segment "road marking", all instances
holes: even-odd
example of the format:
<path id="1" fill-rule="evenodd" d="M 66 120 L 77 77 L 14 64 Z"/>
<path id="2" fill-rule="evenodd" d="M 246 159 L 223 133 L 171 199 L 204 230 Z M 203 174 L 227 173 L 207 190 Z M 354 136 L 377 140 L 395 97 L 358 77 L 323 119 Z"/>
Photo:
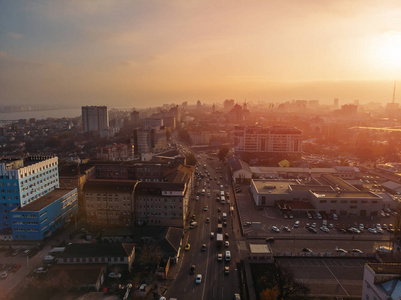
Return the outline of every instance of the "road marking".
<path id="1" fill-rule="evenodd" d="M 348 297 L 349 295 L 349 294 L 342 285 L 334 274 L 331 270 L 326 264 L 323 260 L 323 262 L 324 264 L 329 271 L 337 282 L 345 292 L 347 295 Z"/>

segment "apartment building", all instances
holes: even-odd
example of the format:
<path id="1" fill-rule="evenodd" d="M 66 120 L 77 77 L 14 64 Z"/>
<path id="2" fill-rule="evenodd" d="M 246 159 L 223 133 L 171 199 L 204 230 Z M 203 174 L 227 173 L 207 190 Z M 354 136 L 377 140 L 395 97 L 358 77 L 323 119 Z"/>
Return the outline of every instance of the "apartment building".
<path id="1" fill-rule="evenodd" d="M 101 131 L 108 130 L 109 126 L 108 110 L 106 106 L 82 106 L 82 122 L 83 132 L 88 132 L 101 133 Z"/>
<path id="2" fill-rule="evenodd" d="M 244 159 L 257 157 L 264 158 L 269 156 L 277 157 L 281 156 L 290 157 L 300 157 L 302 153 L 302 131 L 292 127 L 272 126 L 274 127 L 243 126 L 234 126 L 234 148 L 237 154 L 241 156 Z"/>

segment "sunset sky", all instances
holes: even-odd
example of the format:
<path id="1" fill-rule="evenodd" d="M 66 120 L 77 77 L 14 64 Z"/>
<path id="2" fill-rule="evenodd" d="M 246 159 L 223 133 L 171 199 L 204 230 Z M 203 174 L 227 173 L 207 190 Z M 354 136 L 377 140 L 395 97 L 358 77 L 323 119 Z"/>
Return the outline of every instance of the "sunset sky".
<path id="1" fill-rule="evenodd" d="M 323 104 L 339 97 L 341 105 L 359 99 L 361 103 L 373 101 L 391 102 L 394 80 L 399 80 L 396 99 L 401 102 L 401 1 L 316 0 L 244 1 L 217 0 L 213 1 L 89 0 L 42 1 L 38 0 L 0 0 L 0 105 L 20 104 L 105 105 L 116 107 L 146 107 L 169 103 L 194 102 L 198 99 L 206 103 L 220 102 L 229 98 L 247 102 L 274 101 L 278 102 L 296 99 L 319 99 Z"/>

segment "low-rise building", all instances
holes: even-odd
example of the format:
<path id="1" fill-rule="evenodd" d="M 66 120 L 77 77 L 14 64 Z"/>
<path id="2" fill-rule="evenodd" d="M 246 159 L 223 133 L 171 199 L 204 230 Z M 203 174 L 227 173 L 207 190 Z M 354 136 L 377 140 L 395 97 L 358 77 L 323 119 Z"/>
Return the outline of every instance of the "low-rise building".
<path id="1" fill-rule="evenodd" d="M 58 256 L 57 264 L 107 264 L 109 268 L 121 266 L 123 268 L 130 271 L 135 257 L 135 244 L 131 243 L 94 243 L 86 244 L 76 243 L 74 244 L 69 244 L 62 253 Z"/>
<path id="2" fill-rule="evenodd" d="M 78 200 L 77 189 L 66 189 L 58 188 L 41 197 L 35 201 L 23 207 L 14 209 L 11 213 L 11 223 L 14 240 L 41 240 L 46 237 L 51 236 L 52 233 L 64 225 L 70 222 L 73 217 L 77 214 L 78 208 Z"/>
<path id="3" fill-rule="evenodd" d="M 401 263 L 367 263 L 364 267 L 363 281 L 362 298 L 360 299 L 374 300 L 401 299 Z"/>

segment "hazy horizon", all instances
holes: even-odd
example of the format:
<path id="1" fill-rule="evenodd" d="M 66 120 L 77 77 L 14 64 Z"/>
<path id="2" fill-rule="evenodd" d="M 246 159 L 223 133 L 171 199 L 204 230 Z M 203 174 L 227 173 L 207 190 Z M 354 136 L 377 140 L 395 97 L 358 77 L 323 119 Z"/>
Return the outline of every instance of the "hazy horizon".
<path id="1" fill-rule="evenodd" d="M 362 103 L 374 101 L 384 104 L 392 101 L 394 80 L 401 81 L 401 5 L 396 1 L 326 1 L 308 0 L 300 2 L 282 1 L 229 2 L 225 1 L 109 1 L 105 0 L 25 1 L 1 1 L 0 9 L 0 104 L 5 105 L 100 105 L 144 108 L 168 103 L 201 102 L 211 104 L 233 99 L 239 102 L 281 102 L 295 99 L 318 100 L 323 104 L 331 104 L 334 98 L 339 98 L 341 104 L 350 103 L 357 99 Z M 401 100 L 401 82 L 396 94 L 397 103 Z"/>

